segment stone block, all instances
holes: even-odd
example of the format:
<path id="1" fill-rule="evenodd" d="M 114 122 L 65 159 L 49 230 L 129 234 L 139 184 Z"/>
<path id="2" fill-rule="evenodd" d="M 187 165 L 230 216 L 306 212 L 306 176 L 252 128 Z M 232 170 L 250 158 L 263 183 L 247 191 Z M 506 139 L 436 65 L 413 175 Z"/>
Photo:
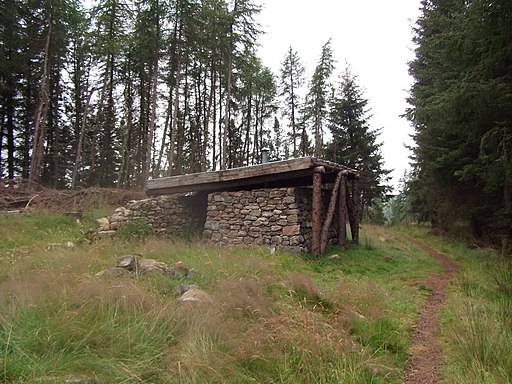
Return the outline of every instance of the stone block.
<path id="1" fill-rule="evenodd" d="M 298 216 L 296 215 L 289 215 L 287 218 L 288 223 L 290 224 L 297 223 L 298 221 Z"/>
<path id="2" fill-rule="evenodd" d="M 290 239 L 290 245 L 293 246 L 301 245 L 302 244 L 304 240 L 303 236 L 297 235 L 299 236 L 292 236 Z"/>
<path id="3" fill-rule="evenodd" d="M 288 236 L 292 236 L 300 234 L 300 225 L 290 225 L 283 227 L 282 231 L 283 235 Z"/>

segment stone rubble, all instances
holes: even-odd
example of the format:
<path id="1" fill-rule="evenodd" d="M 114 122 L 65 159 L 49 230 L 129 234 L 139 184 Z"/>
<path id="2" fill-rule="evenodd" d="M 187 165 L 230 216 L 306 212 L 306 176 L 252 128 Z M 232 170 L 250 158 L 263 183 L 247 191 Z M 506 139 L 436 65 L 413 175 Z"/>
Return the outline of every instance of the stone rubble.
<path id="1" fill-rule="evenodd" d="M 141 274 L 159 273 L 170 277 L 179 279 L 186 278 L 190 279 L 194 277 L 195 273 L 193 269 L 189 268 L 181 261 L 169 265 L 162 262 L 151 259 L 141 258 L 143 256 L 136 254 L 122 256 L 118 258 L 116 267 L 103 270 L 96 274 L 97 278 L 110 279 Z M 173 289 L 173 294 L 179 303 L 212 303 L 213 299 L 209 295 L 194 284 L 180 284 Z"/>

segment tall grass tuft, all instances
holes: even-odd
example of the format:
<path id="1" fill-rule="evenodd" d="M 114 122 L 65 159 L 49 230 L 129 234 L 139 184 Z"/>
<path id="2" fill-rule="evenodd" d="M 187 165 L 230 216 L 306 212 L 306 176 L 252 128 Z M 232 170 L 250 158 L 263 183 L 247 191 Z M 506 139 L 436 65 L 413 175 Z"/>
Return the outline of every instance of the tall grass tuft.
<path id="1" fill-rule="evenodd" d="M 512 261 L 506 261 L 508 262 L 503 262 L 493 270 L 494 280 L 497 285 L 500 292 L 512 298 Z"/>
<path id="2" fill-rule="evenodd" d="M 459 313 L 459 324 L 451 328 L 451 332 L 454 342 L 454 347 L 458 362 L 470 372 L 478 371 L 485 372 L 496 380 L 496 382 L 507 382 L 512 376 L 512 356 L 510 353 L 510 345 L 512 345 L 511 328 L 507 329 L 497 316 L 500 314 L 489 312 L 489 307 L 473 303 L 465 303 Z M 512 315 L 509 311 L 508 316 Z"/>

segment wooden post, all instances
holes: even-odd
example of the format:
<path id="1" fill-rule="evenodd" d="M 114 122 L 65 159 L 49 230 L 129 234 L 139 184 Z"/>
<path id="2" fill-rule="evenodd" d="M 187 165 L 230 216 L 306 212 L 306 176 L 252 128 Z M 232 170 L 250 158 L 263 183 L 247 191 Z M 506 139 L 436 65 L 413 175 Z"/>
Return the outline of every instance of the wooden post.
<path id="1" fill-rule="evenodd" d="M 359 243 L 359 231 L 361 219 L 361 205 L 358 180 L 357 178 L 352 181 L 352 193 L 354 202 L 355 224 L 356 224 L 352 233 L 353 240 L 355 243 Z"/>
<path id="2" fill-rule="evenodd" d="M 330 200 L 326 218 L 324 222 L 322 227 L 321 238 L 321 251 L 320 249 L 321 254 L 324 254 L 327 245 L 329 232 L 330 227 L 334 216 L 336 205 L 338 198 L 338 193 L 340 182 L 343 177 L 343 171 L 339 171 L 333 187 Z"/>
<path id="3" fill-rule="evenodd" d="M 350 189 L 350 194 L 347 194 L 347 204 L 348 216 L 350 225 L 352 240 L 355 244 L 359 242 L 359 224 L 360 220 L 359 215 L 359 193 L 358 189 L 357 180 L 353 179 L 350 184 L 349 191 Z"/>
<path id="4" fill-rule="evenodd" d="M 314 256 L 320 256 L 321 252 L 321 246 L 320 242 L 321 232 L 321 195 L 322 175 L 325 171 L 324 167 L 318 167 L 314 169 L 313 178 L 312 206 L 312 242 L 311 251 Z"/>
<path id="5" fill-rule="evenodd" d="M 338 221 L 337 225 L 338 241 L 338 246 L 342 247 L 346 247 L 346 233 L 347 211 L 346 193 L 347 177 L 345 176 L 341 178 L 338 197 Z"/>

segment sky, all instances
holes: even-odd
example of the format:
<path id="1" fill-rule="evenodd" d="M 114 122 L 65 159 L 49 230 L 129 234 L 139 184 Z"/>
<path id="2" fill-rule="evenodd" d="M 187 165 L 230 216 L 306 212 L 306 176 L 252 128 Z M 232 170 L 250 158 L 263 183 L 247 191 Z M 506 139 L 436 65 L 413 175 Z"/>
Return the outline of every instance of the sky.
<path id="1" fill-rule="evenodd" d="M 379 141 L 383 143 L 382 150 L 386 169 L 392 169 L 392 185 L 396 187 L 408 166 L 410 154 L 405 145 L 413 145 L 411 137 L 413 130 L 406 119 L 399 116 L 405 113 L 407 106 L 406 99 L 412 80 L 408 73 L 408 64 L 414 57 L 412 38 L 412 28 L 419 14 L 420 0 L 259 0 L 263 8 L 257 19 L 266 33 L 259 38 L 259 54 L 264 64 L 278 74 L 286 53 L 290 46 L 297 52 L 306 68 L 306 81 L 309 81 L 320 56 L 322 46 L 332 37 L 332 46 L 336 60 L 335 78 L 344 71 L 348 63 L 352 73 L 357 76 L 365 98 L 369 100 L 372 117 L 370 121 L 371 129 L 381 129 Z"/>

